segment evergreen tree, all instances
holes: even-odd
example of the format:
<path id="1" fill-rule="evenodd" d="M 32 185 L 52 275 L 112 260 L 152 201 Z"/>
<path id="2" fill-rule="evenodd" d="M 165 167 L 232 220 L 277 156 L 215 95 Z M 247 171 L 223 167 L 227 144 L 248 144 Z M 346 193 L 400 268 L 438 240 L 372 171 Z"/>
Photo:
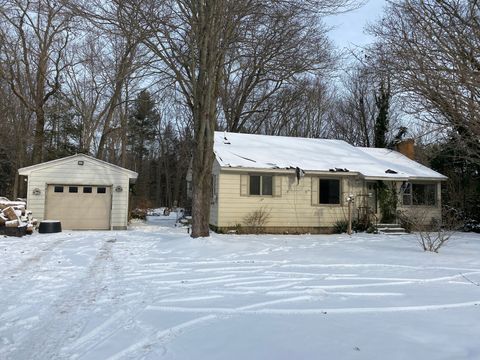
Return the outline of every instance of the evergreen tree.
<path id="1" fill-rule="evenodd" d="M 132 168 L 138 172 L 139 176 L 136 187 L 136 194 L 139 199 L 143 200 L 148 197 L 146 191 L 148 180 L 148 174 L 145 174 L 143 163 L 157 134 L 157 126 L 160 116 L 156 108 L 155 102 L 152 98 L 150 93 L 146 90 L 142 90 L 138 95 L 134 102 L 130 112 L 128 123 L 128 139 L 130 151 L 132 155 Z"/>
<path id="2" fill-rule="evenodd" d="M 142 90 L 138 95 L 133 104 L 128 124 L 129 132 L 128 138 L 131 151 L 134 156 L 135 166 L 139 172 L 142 166 L 142 162 L 148 151 L 148 145 L 155 139 L 156 131 L 156 126 L 159 119 L 159 115 L 155 103 L 150 94 L 147 90 Z"/>
<path id="3" fill-rule="evenodd" d="M 11 157 L 6 149 L 0 144 L 0 175 L 1 173 L 0 180 L 0 197 L 6 196 L 10 197 L 12 188 L 12 180 L 14 176 L 14 171 Z"/>
<path id="4" fill-rule="evenodd" d="M 375 120 L 374 137 L 374 146 L 379 148 L 383 148 L 387 147 L 387 142 L 386 135 L 389 129 L 389 107 L 391 95 L 390 88 L 390 83 L 389 79 L 382 79 L 380 83 L 379 93 L 375 95 L 375 99 L 376 105 L 378 112 Z"/>

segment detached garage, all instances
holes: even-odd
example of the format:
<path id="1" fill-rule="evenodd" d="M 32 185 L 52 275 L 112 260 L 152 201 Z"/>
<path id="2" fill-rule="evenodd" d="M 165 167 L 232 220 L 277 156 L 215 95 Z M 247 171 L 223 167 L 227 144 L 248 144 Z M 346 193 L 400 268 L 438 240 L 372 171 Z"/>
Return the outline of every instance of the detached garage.
<path id="1" fill-rule="evenodd" d="M 128 214 L 129 185 L 135 182 L 138 175 L 137 173 L 83 154 L 71 156 L 19 169 L 19 174 L 28 177 L 27 207 L 38 220 L 60 220 L 63 229 L 78 230 L 118 230 L 127 228 Z"/>

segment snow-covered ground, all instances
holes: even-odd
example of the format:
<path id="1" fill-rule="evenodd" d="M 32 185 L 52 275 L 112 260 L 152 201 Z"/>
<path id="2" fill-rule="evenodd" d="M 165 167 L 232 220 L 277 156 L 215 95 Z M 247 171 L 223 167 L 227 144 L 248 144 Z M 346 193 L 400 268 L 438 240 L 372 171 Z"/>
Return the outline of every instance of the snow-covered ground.
<path id="1" fill-rule="evenodd" d="M 457 234 L 439 254 L 424 253 L 417 247 L 415 236 L 356 235 L 255 236 L 213 235 L 209 238 L 190 239 L 185 229 L 173 227 L 173 218 L 150 217 L 148 224 L 137 224 L 128 231 L 108 232 L 65 232 L 51 235 L 37 234 L 22 238 L 0 238 L 0 359 L 333 359 L 480 359 L 480 287 L 473 283 L 480 283 L 480 236 L 476 234 Z"/>

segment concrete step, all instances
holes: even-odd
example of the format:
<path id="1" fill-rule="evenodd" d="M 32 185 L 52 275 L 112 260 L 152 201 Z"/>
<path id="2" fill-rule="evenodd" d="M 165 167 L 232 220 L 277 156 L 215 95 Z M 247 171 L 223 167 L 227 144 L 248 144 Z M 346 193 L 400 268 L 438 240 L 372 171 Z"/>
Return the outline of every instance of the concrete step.
<path id="1" fill-rule="evenodd" d="M 378 231 L 387 232 L 405 232 L 405 229 L 401 227 L 377 227 Z"/>
<path id="2" fill-rule="evenodd" d="M 407 234 L 407 233 L 403 227 L 402 227 L 398 224 L 378 224 L 377 227 L 379 233 L 391 235 L 402 235 Z"/>
<path id="3" fill-rule="evenodd" d="M 387 235 L 408 235 L 408 233 L 406 232 L 384 232 L 380 231 L 379 233 Z"/>
<path id="4" fill-rule="evenodd" d="M 377 224 L 377 227 L 380 228 L 399 228 L 401 227 L 400 224 L 394 223 L 381 223 Z"/>

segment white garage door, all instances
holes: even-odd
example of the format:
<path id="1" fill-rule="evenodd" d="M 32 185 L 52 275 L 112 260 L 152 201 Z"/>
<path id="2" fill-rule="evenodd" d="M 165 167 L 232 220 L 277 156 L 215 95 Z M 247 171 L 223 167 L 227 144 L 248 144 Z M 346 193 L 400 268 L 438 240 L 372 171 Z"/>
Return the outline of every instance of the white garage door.
<path id="1" fill-rule="evenodd" d="M 78 230 L 84 229 L 93 230 L 110 229 L 111 197 L 111 187 L 104 186 L 84 185 L 49 185 L 47 189 L 46 204 L 46 214 L 45 219 L 54 220 L 60 220 L 63 229 Z"/>

